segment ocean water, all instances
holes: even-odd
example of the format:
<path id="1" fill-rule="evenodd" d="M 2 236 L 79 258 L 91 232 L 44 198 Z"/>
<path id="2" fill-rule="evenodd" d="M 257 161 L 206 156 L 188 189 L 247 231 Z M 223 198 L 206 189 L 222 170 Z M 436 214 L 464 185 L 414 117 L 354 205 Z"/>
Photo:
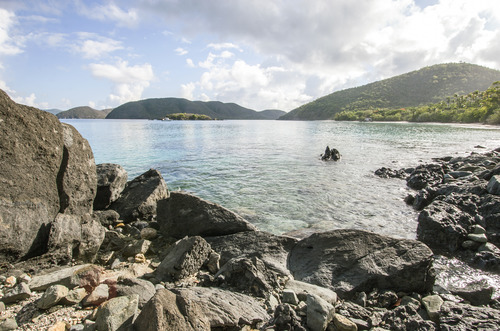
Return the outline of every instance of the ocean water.
<path id="1" fill-rule="evenodd" d="M 292 121 L 159 121 L 135 120 L 63 120 L 75 127 L 90 143 L 97 163 L 118 163 L 127 170 L 130 180 L 153 167 L 161 172 L 170 190 L 185 190 L 235 211 L 262 230 L 278 234 L 294 231 L 304 235 L 310 232 L 346 228 L 362 229 L 402 238 L 415 238 L 417 213 L 410 207 L 406 206 L 403 200 L 410 191 L 402 180 L 377 178 L 373 172 L 381 167 L 401 168 L 431 162 L 433 157 L 450 156 L 464 156 L 473 152 L 482 152 L 500 147 L 500 128 L 488 126 L 398 123 L 372 123 L 321 121 L 310 122 Z M 339 162 L 322 162 L 320 157 L 327 145 L 340 151 L 342 157 Z"/>

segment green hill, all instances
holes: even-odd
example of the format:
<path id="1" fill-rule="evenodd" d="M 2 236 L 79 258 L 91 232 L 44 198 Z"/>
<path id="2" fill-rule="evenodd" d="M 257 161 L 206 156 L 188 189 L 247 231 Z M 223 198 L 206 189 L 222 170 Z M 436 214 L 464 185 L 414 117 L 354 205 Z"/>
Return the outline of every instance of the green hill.
<path id="1" fill-rule="evenodd" d="M 265 116 L 254 110 L 242 107 L 234 103 L 224 103 L 216 101 L 205 102 L 199 101 L 190 101 L 186 99 L 178 98 L 155 98 L 126 103 L 114 109 L 106 118 L 109 119 L 161 119 L 166 117 L 170 114 L 181 113 L 186 113 L 206 115 L 214 119 L 267 119 Z"/>
<path id="2" fill-rule="evenodd" d="M 336 114 L 343 111 L 350 111 L 376 109 L 393 109 L 416 106 L 439 102 L 454 94 L 462 95 L 477 91 L 483 91 L 489 88 L 493 82 L 500 80 L 500 71 L 476 65 L 464 63 L 451 63 L 430 66 L 408 73 L 362 86 L 335 92 L 299 107 L 279 118 L 285 120 L 318 120 L 333 119 Z"/>
<path id="3" fill-rule="evenodd" d="M 266 109 L 268 110 L 264 110 L 257 112 L 262 116 L 266 118 L 264 119 L 275 120 L 286 114 L 284 111 L 276 109 Z"/>
<path id="4" fill-rule="evenodd" d="M 78 107 L 72 108 L 66 111 L 59 112 L 56 116 L 60 119 L 103 119 L 110 113 L 112 109 L 98 110 L 92 108 L 87 106 Z"/>

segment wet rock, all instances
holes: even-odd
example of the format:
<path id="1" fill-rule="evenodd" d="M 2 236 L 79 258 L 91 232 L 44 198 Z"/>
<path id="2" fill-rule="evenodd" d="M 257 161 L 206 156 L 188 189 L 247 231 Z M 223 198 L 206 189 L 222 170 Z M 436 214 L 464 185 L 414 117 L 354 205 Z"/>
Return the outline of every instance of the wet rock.
<path id="1" fill-rule="evenodd" d="M 329 323 L 332 321 L 335 310 L 333 306 L 318 296 L 312 294 L 308 294 L 306 304 L 307 302 L 307 325 L 311 331 L 324 331 Z"/>
<path id="2" fill-rule="evenodd" d="M 397 170 L 392 169 L 384 167 L 381 168 L 375 171 L 375 175 L 381 178 L 392 178 L 405 179 L 409 176 L 408 175 L 403 169 Z"/>
<path id="3" fill-rule="evenodd" d="M 96 329 L 100 331 L 131 330 L 133 321 L 138 312 L 138 303 L 139 299 L 137 294 L 134 295 L 117 297 L 103 303 L 98 309 L 96 315 Z"/>
<path id="4" fill-rule="evenodd" d="M 31 296 L 31 292 L 29 286 L 25 283 L 19 283 L 11 289 L 5 292 L 3 297 L 1 298 L 0 299 L 2 301 L 6 304 L 14 303 L 28 298 Z"/>
<path id="5" fill-rule="evenodd" d="M 196 237 L 185 238 L 178 241 L 170 251 L 158 267 L 156 271 L 156 275 L 158 279 L 166 281 L 172 281 L 179 280 L 194 274 L 201 268 L 207 259 L 211 251 L 210 245 L 201 237 L 195 236 Z"/>
<path id="6" fill-rule="evenodd" d="M 434 282 L 434 274 L 432 268 L 432 251 L 425 245 L 417 241 L 391 238 L 364 231 L 354 230 L 337 230 L 314 234 L 309 237 L 298 242 L 289 254 L 289 267 L 295 279 L 329 288 L 345 297 L 353 296 L 357 292 L 370 291 L 374 288 L 408 292 L 425 292 L 431 290 Z"/>
<path id="7" fill-rule="evenodd" d="M 431 164 L 427 165 L 421 165 L 415 168 L 415 169 L 410 175 L 407 179 L 407 186 L 411 188 L 416 190 L 420 190 L 428 186 L 433 186 L 443 182 L 444 172 L 442 166 L 437 164 Z"/>
<path id="8" fill-rule="evenodd" d="M 160 230 L 165 236 L 179 238 L 198 235 L 203 237 L 212 236 L 219 236 L 248 231 L 256 231 L 255 227 L 240 216 L 221 206 L 204 200 L 190 194 L 181 192 L 172 192 L 169 198 L 158 202 L 158 221 L 160 225 Z"/>
<path id="9" fill-rule="evenodd" d="M 458 303 L 454 303 L 450 301 L 446 301 L 441 307 L 439 323 L 442 330 L 496 330 L 500 329 L 500 311 L 485 307 L 477 307 L 466 304 Z"/>
<path id="10" fill-rule="evenodd" d="M 229 235 L 214 237 L 206 237 L 207 242 L 209 242 L 213 250 L 220 254 L 220 264 L 223 265 L 233 258 L 248 257 L 256 256 L 263 261 L 267 269 L 281 275 L 289 275 L 290 273 L 287 268 L 287 263 L 288 255 L 292 248 L 298 241 L 297 239 L 285 236 L 279 236 L 261 231 L 248 231 Z"/>
<path id="11" fill-rule="evenodd" d="M 112 203 L 118 199 L 125 186 L 127 183 L 128 175 L 124 168 L 117 164 L 104 163 L 96 165 L 97 179 L 97 191 L 93 206 L 94 210 L 102 210 L 107 208 Z"/>
<path id="12" fill-rule="evenodd" d="M 154 295 L 156 291 L 155 286 L 149 281 L 138 278 L 126 278 L 118 281 L 116 285 L 116 291 L 118 296 L 130 296 L 135 294 L 138 295 L 138 305 L 141 309 Z"/>
<path id="13" fill-rule="evenodd" d="M 433 249 L 443 249 L 450 252 L 453 252 L 460 248 L 462 244 L 467 238 L 468 230 L 474 222 L 473 218 L 468 214 L 463 212 L 457 207 L 442 201 L 435 201 L 427 207 L 419 214 L 417 232 L 417 238 Z"/>
<path id="14" fill-rule="evenodd" d="M 65 297 L 67 296 L 69 291 L 68 288 L 62 285 L 52 285 L 47 289 L 37 303 L 37 308 L 46 310 L 55 305 Z"/>
<path id="15" fill-rule="evenodd" d="M 339 151 L 338 150 L 334 148 L 330 149 L 329 146 L 327 146 L 324 153 L 321 158 L 323 161 L 327 161 L 331 160 L 336 161 L 340 160 L 341 156 Z"/>
<path id="16" fill-rule="evenodd" d="M 127 183 L 119 198 L 108 207 L 116 211 L 120 214 L 121 219 L 128 223 L 140 220 L 152 221 L 156 216 L 157 212 L 157 201 L 168 198 L 169 194 L 166 183 L 160 173 L 156 169 L 151 169 Z"/>

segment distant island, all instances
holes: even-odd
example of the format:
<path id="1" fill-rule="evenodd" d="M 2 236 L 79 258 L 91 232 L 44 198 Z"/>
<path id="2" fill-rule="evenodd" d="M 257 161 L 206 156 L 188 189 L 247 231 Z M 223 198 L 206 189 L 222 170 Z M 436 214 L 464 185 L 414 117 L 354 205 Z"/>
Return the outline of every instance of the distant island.
<path id="1" fill-rule="evenodd" d="M 83 106 L 79 107 L 75 107 L 68 110 L 57 113 L 56 116 L 60 119 L 103 119 L 114 109 L 97 110 L 87 106 Z"/>
<path id="2" fill-rule="evenodd" d="M 461 63 L 450 63 L 430 66 L 398 76 L 357 87 L 335 92 L 299 107 L 280 117 L 281 120 L 338 120 L 370 118 L 374 120 L 390 119 L 395 120 L 408 120 L 407 116 L 403 114 L 399 116 L 397 111 L 414 107 L 424 107 L 444 102 L 448 105 L 453 99 L 458 99 L 457 107 L 467 113 L 462 106 L 466 104 L 462 102 L 470 99 L 472 103 L 480 99 L 468 97 L 469 93 L 482 94 L 478 91 L 486 91 L 491 88 L 493 83 L 500 80 L 500 71 L 473 64 Z M 452 122 L 460 117 L 467 121 L 481 121 L 485 116 L 467 114 L 456 117 L 442 116 L 441 121 L 447 121 Z M 439 113 L 438 116 L 416 116 L 422 121 L 434 121 L 440 117 Z M 377 116 L 382 113 L 386 113 L 390 116 Z M 362 114 L 357 112 L 367 112 Z"/>
<path id="3" fill-rule="evenodd" d="M 209 116 L 200 114 L 186 113 L 173 113 L 175 114 L 170 114 L 166 117 L 161 120 L 209 120 L 214 120 Z"/>

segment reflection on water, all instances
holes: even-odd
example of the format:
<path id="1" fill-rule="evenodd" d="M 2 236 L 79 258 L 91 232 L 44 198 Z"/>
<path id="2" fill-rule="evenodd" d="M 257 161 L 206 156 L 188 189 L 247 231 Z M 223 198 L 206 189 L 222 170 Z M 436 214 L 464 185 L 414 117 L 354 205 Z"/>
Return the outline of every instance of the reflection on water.
<path id="1" fill-rule="evenodd" d="M 301 229 L 320 231 L 341 228 L 363 229 L 398 237 L 415 238 L 416 213 L 402 202 L 408 191 L 401 180 L 381 179 L 373 175 L 374 171 L 382 166 L 396 168 L 415 166 L 421 161 L 430 162 L 432 157 L 451 155 L 464 155 L 473 151 L 484 151 L 473 148 L 478 144 L 491 149 L 500 146 L 500 130 L 492 127 L 397 123 L 366 123 L 323 121 L 315 122 L 263 121 L 207 121 L 193 122 L 129 120 L 65 120 L 77 128 L 90 143 L 97 163 L 111 162 L 121 164 L 132 178 L 151 168 L 160 170 L 171 190 L 183 189 L 236 211 L 263 230 L 278 234 Z M 322 162 L 319 157 L 327 145 L 338 149 L 342 155 L 341 162 Z"/>

